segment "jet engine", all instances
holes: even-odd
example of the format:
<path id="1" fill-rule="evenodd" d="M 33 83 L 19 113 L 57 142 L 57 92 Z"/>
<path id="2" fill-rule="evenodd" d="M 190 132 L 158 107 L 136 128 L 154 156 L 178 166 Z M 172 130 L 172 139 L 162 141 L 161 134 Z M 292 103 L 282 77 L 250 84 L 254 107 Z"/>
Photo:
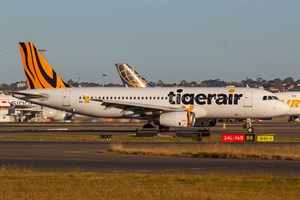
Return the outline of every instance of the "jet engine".
<path id="1" fill-rule="evenodd" d="M 52 109 L 45 109 L 43 112 L 43 117 L 48 118 L 49 118 L 59 121 L 70 120 L 73 116 L 73 114 L 71 113 L 67 113 L 63 111 Z"/>
<path id="2" fill-rule="evenodd" d="M 154 122 L 157 125 L 159 125 L 167 127 L 185 127 L 194 126 L 195 122 L 195 113 L 186 111 L 181 111 L 183 112 L 171 112 L 163 113 L 155 117 Z"/>

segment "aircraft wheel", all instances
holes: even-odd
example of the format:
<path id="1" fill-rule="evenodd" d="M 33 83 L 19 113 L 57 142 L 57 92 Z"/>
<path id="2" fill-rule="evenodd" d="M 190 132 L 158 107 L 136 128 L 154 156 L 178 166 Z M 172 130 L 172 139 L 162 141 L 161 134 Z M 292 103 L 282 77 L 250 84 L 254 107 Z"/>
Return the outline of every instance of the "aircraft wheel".
<path id="1" fill-rule="evenodd" d="M 254 128 L 252 127 L 248 127 L 247 130 L 248 133 L 253 133 L 254 132 Z"/>
<path id="2" fill-rule="evenodd" d="M 153 125 L 148 123 L 149 124 L 146 124 L 142 127 L 145 128 L 154 128 L 154 126 Z"/>
<path id="3" fill-rule="evenodd" d="M 161 132 L 168 131 L 170 128 L 171 127 L 159 126 L 159 131 Z"/>

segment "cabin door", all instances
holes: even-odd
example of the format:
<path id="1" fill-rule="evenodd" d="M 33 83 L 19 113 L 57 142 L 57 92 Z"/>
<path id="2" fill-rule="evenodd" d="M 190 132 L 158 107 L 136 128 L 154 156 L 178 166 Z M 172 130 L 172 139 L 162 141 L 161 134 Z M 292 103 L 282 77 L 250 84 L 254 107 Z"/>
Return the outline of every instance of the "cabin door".
<path id="1" fill-rule="evenodd" d="M 69 90 L 63 92 L 62 106 L 69 107 L 70 105 L 70 95 L 71 91 Z"/>
<path id="2" fill-rule="evenodd" d="M 252 107 L 252 91 L 248 91 L 244 93 L 244 107 Z"/>

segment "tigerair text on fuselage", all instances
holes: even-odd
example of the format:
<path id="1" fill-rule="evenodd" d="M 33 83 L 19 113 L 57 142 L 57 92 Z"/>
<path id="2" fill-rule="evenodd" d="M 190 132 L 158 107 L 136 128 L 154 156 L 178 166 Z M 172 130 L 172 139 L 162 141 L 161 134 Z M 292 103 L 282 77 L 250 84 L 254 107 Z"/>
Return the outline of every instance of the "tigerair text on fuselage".
<path id="1" fill-rule="evenodd" d="M 193 93 L 183 93 L 183 89 L 179 89 L 175 92 L 171 90 L 168 95 L 169 99 L 169 103 L 174 105 L 175 104 L 193 105 L 195 104 L 202 105 L 210 105 L 214 102 L 218 105 L 238 105 L 240 98 L 243 97 L 243 94 L 233 94 L 234 90 L 229 90 L 230 94 L 218 93 L 210 93 L 206 94 L 202 93 L 197 94 Z"/>

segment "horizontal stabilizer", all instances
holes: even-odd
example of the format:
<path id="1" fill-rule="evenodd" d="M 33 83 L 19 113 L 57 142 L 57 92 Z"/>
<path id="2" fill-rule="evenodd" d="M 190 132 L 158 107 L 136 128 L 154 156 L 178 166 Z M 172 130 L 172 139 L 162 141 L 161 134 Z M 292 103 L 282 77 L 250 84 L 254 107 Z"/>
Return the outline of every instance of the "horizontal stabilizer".
<path id="1" fill-rule="evenodd" d="M 14 98 L 15 97 L 21 99 L 36 99 L 43 98 L 47 98 L 47 95 L 43 94 L 32 94 L 21 92 L 10 92 Z"/>

